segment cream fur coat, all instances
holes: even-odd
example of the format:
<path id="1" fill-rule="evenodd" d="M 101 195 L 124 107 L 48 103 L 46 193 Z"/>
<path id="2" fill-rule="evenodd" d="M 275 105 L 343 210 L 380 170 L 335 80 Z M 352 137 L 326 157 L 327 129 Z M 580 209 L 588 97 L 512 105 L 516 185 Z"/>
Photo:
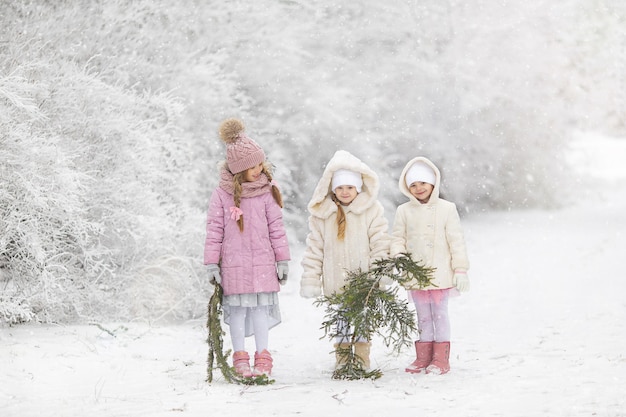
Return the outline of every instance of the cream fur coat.
<path id="1" fill-rule="evenodd" d="M 388 225 L 382 204 L 377 200 L 379 185 L 378 176 L 365 164 L 348 152 L 340 150 L 336 152 L 327 165 L 308 205 L 310 231 L 306 240 L 306 249 L 302 260 L 303 274 L 301 281 L 301 295 L 305 297 L 319 296 L 322 291 L 326 295 L 341 291 L 346 282 L 347 272 L 360 268 L 367 271 L 374 260 L 387 257 L 389 245 Z M 362 174 L 363 184 L 362 190 L 349 206 L 343 206 L 346 217 L 346 228 L 344 241 L 337 239 L 337 207 L 331 198 L 331 185 L 333 174 L 337 169 L 348 169 Z"/>

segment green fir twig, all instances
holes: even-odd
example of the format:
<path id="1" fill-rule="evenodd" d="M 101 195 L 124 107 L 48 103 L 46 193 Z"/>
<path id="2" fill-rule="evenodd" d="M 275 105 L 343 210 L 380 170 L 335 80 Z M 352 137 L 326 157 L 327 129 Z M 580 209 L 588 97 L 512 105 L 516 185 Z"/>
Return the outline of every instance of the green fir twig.
<path id="1" fill-rule="evenodd" d="M 374 380 L 379 379 L 383 375 L 382 371 L 378 369 L 368 370 L 366 369 L 362 360 L 355 353 L 354 346 L 355 338 L 352 338 L 350 343 L 345 347 L 341 345 L 337 346 L 334 352 L 342 358 L 343 365 L 336 368 L 333 372 L 332 378 L 339 380 L 351 380 L 370 379 Z"/>
<path id="2" fill-rule="evenodd" d="M 223 347 L 223 337 L 226 333 L 222 330 L 221 323 L 223 288 L 218 284 L 213 285 L 215 289 L 210 299 L 208 306 L 208 316 L 207 321 L 208 337 L 207 341 L 209 346 L 207 365 L 207 382 L 211 383 L 213 380 L 213 370 L 215 364 L 220 369 L 225 380 L 229 383 L 248 385 L 268 385 L 276 382 L 266 375 L 262 375 L 250 377 L 244 377 L 236 373 L 234 367 L 229 366 L 228 361 L 231 351 L 224 352 Z"/>
<path id="3" fill-rule="evenodd" d="M 396 257 L 377 260 L 369 270 L 365 271 L 360 269 L 348 272 L 348 278 L 342 292 L 320 297 L 315 301 L 315 305 L 325 305 L 325 319 L 322 324 L 324 336 L 332 340 L 343 335 L 338 333 L 339 324 L 347 324 L 351 332 L 347 347 L 340 344 L 334 352 L 342 358 L 343 365 L 338 367 L 333 374 L 333 379 L 379 379 L 383 372 L 377 369 L 369 371 L 365 369 L 361 360 L 354 352 L 355 343 L 360 340 L 370 341 L 375 334 L 382 336 L 385 346 L 390 347 L 399 353 L 403 346 L 410 346 L 417 328 L 414 315 L 409 308 L 407 302 L 398 298 L 397 293 L 400 286 L 392 286 L 388 289 L 386 284 L 393 282 L 419 289 L 432 285 L 432 274 L 434 270 L 414 261 L 407 252 Z"/>

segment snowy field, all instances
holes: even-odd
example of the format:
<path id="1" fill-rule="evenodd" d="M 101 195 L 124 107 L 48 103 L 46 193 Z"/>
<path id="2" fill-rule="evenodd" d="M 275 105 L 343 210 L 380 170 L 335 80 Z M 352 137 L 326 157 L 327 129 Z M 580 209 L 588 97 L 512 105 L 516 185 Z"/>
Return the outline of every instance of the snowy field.
<path id="1" fill-rule="evenodd" d="M 217 370 L 213 384 L 206 384 L 206 333 L 203 319 L 169 326 L 140 323 L 103 323 L 98 326 L 50 326 L 28 325 L 0 329 L 0 417 L 58 416 L 243 416 L 393 416 L 408 415 L 464 417 L 513 416 L 626 417 L 626 272 L 621 264 L 626 250 L 626 167 L 626 141 L 591 137 L 577 144 L 573 157 L 586 178 L 594 181 L 578 183 L 580 203 L 559 211 L 522 211 L 480 214 L 463 219 L 472 267 L 470 271 L 471 291 L 451 301 L 452 339 L 451 372 L 446 375 L 408 375 L 402 370 L 413 358 L 409 348 L 399 356 L 391 355 L 378 339 L 374 343 L 371 362 L 385 373 L 379 381 L 332 381 L 331 342 L 321 338 L 322 311 L 298 296 L 301 248 L 294 247 L 291 278 L 281 295 L 283 323 L 270 333 L 270 346 L 275 362 L 273 386 L 242 386 L 226 384 Z M 254 341 L 247 339 L 250 351 Z"/>

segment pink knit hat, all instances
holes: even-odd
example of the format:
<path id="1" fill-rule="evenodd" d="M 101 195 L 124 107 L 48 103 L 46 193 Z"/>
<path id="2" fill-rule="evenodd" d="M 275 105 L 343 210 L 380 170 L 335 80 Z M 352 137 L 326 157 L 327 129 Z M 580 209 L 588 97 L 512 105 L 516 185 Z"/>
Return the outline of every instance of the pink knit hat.
<path id="1" fill-rule="evenodd" d="M 226 120 L 221 123 L 219 130 L 220 137 L 226 143 L 226 160 L 229 170 L 234 174 L 242 172 L 257 165 L 266 159 L 264 152 L 260 146 L 253 140 L 245 135 L 244 131 L 245 129 L 243 123 L 237 119 L 232 118 Z"/>

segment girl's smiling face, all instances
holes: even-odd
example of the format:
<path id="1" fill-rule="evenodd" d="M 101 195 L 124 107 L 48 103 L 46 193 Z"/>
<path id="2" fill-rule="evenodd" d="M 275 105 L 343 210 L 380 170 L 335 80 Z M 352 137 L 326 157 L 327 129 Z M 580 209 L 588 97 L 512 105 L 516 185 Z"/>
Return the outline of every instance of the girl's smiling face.
<path id="1" fill-rule="evenodd" d="M 409 186 L 409 191 L 419 202 L 423 204 L 428 202 L 431 195 L 433 191 L 434 187 L 432 184 L 424 182 L 416 181 Z"/>
<path id="2" fill-rule="evenodd" d="M 342 185 L 335 188 L 334 192 L 337 198 L 342 205 L 349 205 L 356 197 L 358 193 L 355 186 L 347 185 Z"/>
<path id="3" fill-rule="evenodd" d="M 246 170 L 243 179 L 246 182 L 253 182 L 259 179 L 260 176 L 263 168 L 263 163 L 259 163 L 259 164 L 253 167 Z"/>

